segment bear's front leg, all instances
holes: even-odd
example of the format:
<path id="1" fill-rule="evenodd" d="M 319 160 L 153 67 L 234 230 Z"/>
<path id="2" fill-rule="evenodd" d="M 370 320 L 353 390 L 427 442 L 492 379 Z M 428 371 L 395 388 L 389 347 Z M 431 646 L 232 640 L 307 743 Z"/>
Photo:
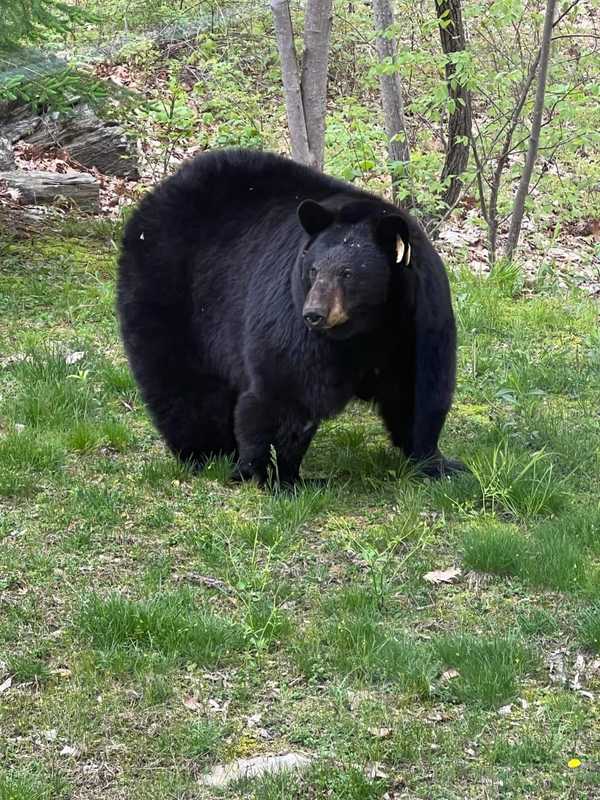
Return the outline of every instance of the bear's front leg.
<path id="1" fill-rule="evenodd" d="M 263 399 L 250 391 L 240 396 L 235 411 L 235 432 L 239 450 L 239 457 L 232 478 L 239 481 L 254 479 L 261 485 L 278 484 L 282 486 L 292 486 L 299 480 L 301 462 L 317 428 L 317 424 L 298 408 L 288 406 L 280 399 Z"/>
<path id="2" fill-rule="evenodd" d="M 382 418 L 394 445 L 402 449 L 408 459 L 419 464 L 419 470 L 424 476 L 437 479 L 465 470 L 465 466 L 458 460 L 445 457 L 438 448 L 438 442 L 450 403 L 436 405 L 432 402 L 436 399 L 434 390 L 429 396 L 420 399 L 417 406 L 410 390 L 410 383 L 407 388 L 394 378 L 381 383 L 377 390 L 375 397 Z"/>

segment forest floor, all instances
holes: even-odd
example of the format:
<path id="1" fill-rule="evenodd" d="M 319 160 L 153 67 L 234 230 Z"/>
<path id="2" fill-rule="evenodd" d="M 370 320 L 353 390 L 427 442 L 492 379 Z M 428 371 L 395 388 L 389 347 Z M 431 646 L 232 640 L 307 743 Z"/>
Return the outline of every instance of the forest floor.
<path id="1" fill-rule="evenodd" d="M 451 800 L 461 798 L 600 798 L 600 386 L 600 339 L 597 307 L 585 291 L 544 284 L 532 291 L 509 269 L 484 278 L 466 268 L 467 254 L 455 247 L 449 259 L 460 338 L 458 391 L 442 443 L 444 451 L 467 461 L 473 474 L 435 483 L 416 478 L 389 445 L 380 423 L 369 407 L 357 405 L 321 428 L 305 461 L 305 476 L 329 476 L 329 487 L 279 495 L 228 483 L 229 463 L 215 461 L 199 476 L 191 475 L 168 455 L 149 421 L 124 360 L 114 314 L 116 251 L 110 224 L 79 226 L 72 222 L 54 235 L 31 240 L 0 238 L 0 800 L 207 798 L 401 798 Z M 313 760 L 304 771 L 232 784 L 222 789 L 204 786 L 201 779 L 214 766 L 247 756 L 300 753 Z"/>

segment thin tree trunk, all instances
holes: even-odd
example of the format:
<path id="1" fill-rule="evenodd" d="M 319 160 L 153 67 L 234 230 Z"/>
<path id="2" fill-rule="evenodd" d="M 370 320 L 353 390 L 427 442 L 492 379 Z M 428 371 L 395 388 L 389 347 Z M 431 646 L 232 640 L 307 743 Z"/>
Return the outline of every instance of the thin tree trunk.
<path id="1" fill-rule="evenodd" d="M 454 79 L 456 65 L 448 57 L 445 68 L 448 96 L 454 103 L 454 110 L 450 113 L 448 123 L 448 142 L 445 162 L 441 176 L 442 182 L 450 177 L 450 182 L 442 197 L 446 207 L 452 207 L 458 199 L 462 185 L 462 175 L 467 166 L 469 155 L 469 141 L 471 137 L 471 100 L 469 91 Z M 440 22 L 439 30 L 442 49 L 446 56 L 466 50 L 466 42 L 461 7 L 461 0 L 435 0 L 437 17 Z"/>
<path id="2" fill-rule="evenodd" d="M 487 208 L 486 221 L 488 225 L 489 257 L 491 267 L 495 266 L 497 246 L 497 234 L 499 223 L 497 208 L 497 201 L 503 174 L 511 151 L 513 136 L 520 119 L 521 112 L 525 103 L 536 73 L 540 57 L 539 49 L 529 68 L 528 73 L 522 86 L 517 102 L 505 127 L 505 133 L 503 142 L 490 183 L 490 193 L 489 204 Z M 477 153 L 476 146 L 473 136 L 470 136 L 474 154 Z M 480 180 L 483 167 L 478 163 L 479 176 Z"/>
<path id="3" fill-rule="evenodd" d="M 506 257 L 511 260 L 518 243 L 523 217 L 525 201 L 528 194 L 530 182 L 537 156 L 544 109 L 546 84 L 550 58 L 552 33 L 556 6 L 556 0 L 547 0 L 539 63 L 539 69 L 534 109 L 532 118 L 530 139 L 524 167 L 516 194 L 511 221 L 506 249 Z"/>
<path id="4" fill-rule="evenodd" d="M 313 165 L 322 171 L 324 158 L 324 142 L 329 53 L 332 18 L 332 0 L 307 0 L 305 9 L 304 40 L 305 49 L 303 55 L 301 85 L 305 122 L 311 159 Z"/>
<path id="5" fill-rule="evenodd" d="M 388 146 L 390 161 L 406 163 L 411 159 L 404 113 L 404 108 L 399 75 L 395 72 L 380 75 L 380 88 Z M 376 45 L 378 56 L 381 63 L 394 58 L 397 48 L 396 40 L 392 38 L 387 38 L 382 35 L 394 22 L 393 14 L 389 0 L 373 0 L 373 7 L 375 27 L 377 32 Z M 395 197 L 394 182 L 392 188 Z"/>
<path id="6" fill-rule="evenodd" d="M 301 163 L 308 164 L 312 163 L 308 139 L 301 88 L 298 71 L 298 64 L 288 0 L 271 0 L 271 5 L 280 56 L 285 101 L 293 158 Z"/>

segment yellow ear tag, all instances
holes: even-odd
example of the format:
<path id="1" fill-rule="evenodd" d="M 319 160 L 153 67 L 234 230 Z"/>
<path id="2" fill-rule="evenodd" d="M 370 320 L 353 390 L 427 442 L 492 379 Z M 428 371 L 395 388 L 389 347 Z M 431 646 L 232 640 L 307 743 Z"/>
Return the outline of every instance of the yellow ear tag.
<path id="1" fill-rule="evenodd" d="M 396 253 L 397 255 L 396 260 L 397 265 L 402 262 L 405 250 L 405 245 L 403 240 L 401 237 L 397 237 L 396 246 Z"/>
<path id="2" fill-rule="evenodd" d="M 410 244 L 405 245 L 404 240 L 398 235 L 396 243 L 396 255 L 397 253 L 396 262 L 397 264 L 404 263 L 407 267 L 410 263 L 411 257 L 411 249 Z"/>

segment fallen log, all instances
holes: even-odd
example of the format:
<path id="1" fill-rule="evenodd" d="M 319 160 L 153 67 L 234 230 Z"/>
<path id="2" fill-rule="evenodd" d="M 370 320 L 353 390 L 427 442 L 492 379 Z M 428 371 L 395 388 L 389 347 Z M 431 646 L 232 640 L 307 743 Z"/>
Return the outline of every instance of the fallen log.
<path id="1" fill-rule="evenodd" d="M 51 204 L 65 200 L 76 204 L 81 210 L 93 213 L 99 213 L 99 185 L 95 178 L 87 173 L 75 173 L 65 174 L 41 171 L 26 171 L 14 170 L 0 173 L 0 180 L 6 183 L 9 188 L 17 189 L 23 202 L 28 204 L 43 205 Z"/>
<path id="2" fill-rule="evenodd" d="M 121 127 L 112 121 L 102 120 L 90 106 L 79 104 L 66 112 L 52 112 L 39 115 L 26 108 L 6 108 L 0 111 L 0 133 L 12 143 L 20 141 L 39 146 L 43 149 L 58 148 L 65 150 L 71 158 L 86 167 L 94 167 L 104 174 L 134 179 L 139 176 L 136 156 L 129 144 Z"/>
<path id="3" fill-rule="evenodd" d="M 0 137 L 0 170 L 12 170 L 15 166 L 15 160 L 10 143 L 7 138 Z"/>

